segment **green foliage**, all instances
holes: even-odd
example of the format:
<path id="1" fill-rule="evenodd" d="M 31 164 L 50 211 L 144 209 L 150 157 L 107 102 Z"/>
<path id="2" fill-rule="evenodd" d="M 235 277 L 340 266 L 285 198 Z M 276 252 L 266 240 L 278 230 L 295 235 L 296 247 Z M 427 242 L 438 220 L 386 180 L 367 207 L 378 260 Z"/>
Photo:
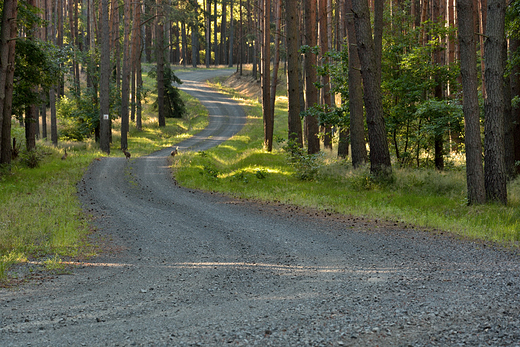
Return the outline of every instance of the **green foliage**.
<path id="1" fill-rule="evenodd" d="M 415 113 L 415 117 L 424 119 L 424 124 L 423 131 L 428 135 L 432 137 L 443 134 L 451 129 L 453 130 L 460 129 L 463 125 L 463 113 L 462 106 L 460 103 L 448 100 L 427 100 L 419 104 Z"/>
<path id="2" fill-rule="evenodd" d="M 61 51 L 51 44 L 38 40 L 25 40 L 18 40 L 16 45 L 13 99 L 13 113 L 17 115 L 22 115 L 26 107 L 33 104 L 40 104 L 47 101 L 42 100 L 38 88 L 34 88 L 40 86 L 46 91 L 49 91 L 50 86 L 58 81 L 62 72 L 59 64 L 63 61 L 63 56 Z"/>
<path id="3" fill-rule="evenodd" d="M 38 167 L 44 155 L 40 150 L 34 149 L 32 150 L 28 150 L 30 151 L 24 150 L 20 155 L 20 162 L 24 165 L 29 168 L 34 168 Z"/>
<path id="4" fill-rule="evenodd" d="M 92 90 L 87 90 L 87 92 L 83 94 L 78 98 L 71 98 L 67 96 L 64 96 L 59 99 L 57 103 L 57 115 L 60 121 L 60 139 L 65 140 L 82 141 L 94 133 L 99 124 L 99 105 L 97 99 Z"/>
<path id="5" fill-rule="evenodd" d="M 174 74 L 173 70 L 169 67 L 165 66 L 164 73 L 165 94 L 164 94 L 166 118 L 181 118 L 187 113 L 185 104 L 181 96 L 178 88 L 173 85 L 173 83 L 182 84 L 182 81 Z M 149 71 L 148 76 L 151 78 L 156 78 L 157 74 L 156 65 Z M 157 100 L 153 104 L 154 110 L 157 111 L 158 107 Z M 157 91 L 155 88 L 155 92 Z"/>
<path id="6" fill-rule="evenodd" d="M 312 154 L 307 154 L 303 148 L 293 141 L 289 141 L 286 146 L 282 147 L 287 154 L 287 158 L 288 162 L 295 170 L 295 175 L 299 180 L 303 180 L 310 181 L 317 179 L 319 171 L 322 166 L 322 153 Z"/>

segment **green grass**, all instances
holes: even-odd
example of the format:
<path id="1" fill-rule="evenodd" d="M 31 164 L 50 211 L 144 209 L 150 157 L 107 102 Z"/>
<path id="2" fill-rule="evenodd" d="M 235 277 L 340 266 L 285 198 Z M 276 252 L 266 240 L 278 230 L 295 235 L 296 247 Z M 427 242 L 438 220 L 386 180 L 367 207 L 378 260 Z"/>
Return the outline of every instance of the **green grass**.
<path id="1" fill-rule="evenodd" d="M 459 166 L 443 173 L 432 169 L 394 169 L 394 181 L 384 184 L 373 181 L 368 168 L 353 169 L 349 162 L 336 159 L 332 152 L 325 153 L 317 160 L 320 165 L 314 181 L 298 180 L 296 168 L 289 165 L 287 154 L 282 148 L 286 131 L 286 98 L 279 98 L 275 122 L 275 149 L 270 153 L 263 150 L 263 126 L 261 116 L 261 106 L 257 101 L 243 100 L 248 116 L 248 124 L 238 135 L 217 148 L 200 153 L 186 152 L 179 156 L 173 164 L 177 179 L 183 186 L 221 192 L 235 197 L 273 201 L 377 219 L 385 219 L 407 223 L 422 227 L 438 229 L 469 238 L 498 242 L 509 246 L 518 245 L 520 240 L 520 177 L 509 184 L 509 206 L 490 204 L 479 206 L 467 206 L 464 168 Z M 233 98 L 240 99 L 240 94 L 216 84 Z"/>
<path id="2" fill-rule="evenodd" d="M 40 161 L 38 167 L 31 169 L 25 166 L 20 162 L 15 162 L 9 174 L 5 172 L 0 177 L 0 279 L 4 279 L 6 271 L 12 264 L 26 261 L 28 257 L 36 258 L 49 254 L 55 254 L 65 256 L 76 256 L 86 244 L 86 236 L 89 231 L 88 221 L 82 213 L 80 204 L 76 195 L 76 184 L 81 178 L 89 164 L 95 158 L 101 154 L 88 144 L 70 144 L 67 148 L 68 155 L 67 160 L 60 160 L 64 152 L 64 147 L 57 148 L 40 144 L 38 150 Z"/>
<path id="3" fill-rule="evenodd" d="M 60 141 L 58 147 L 53 147 L 48 141 L 39 140 L 37 153 L 38 167 L 31 169 L 24 164 L 22 156 L 13 162 L 10 172 L 4 170 L 0 172 L 0 285 L 9 281 L 8 270 L 15 264 L 23 263 L 33 259 L 52 259 L 45 262 L 42 268 L 51 269 L 61 269 L 61 261 L 63 257 L 81 257 L 93 255 L 95 251 L 94 245 L 89 243 L 88 238 L 90 231 L 88 216 L 84 215 L 77 194 L 76 184 L 79 182 L 92 160 L 104 156 L 92 140 L 84 142 L 68 142 Z M 166 119 L 166 126 L 160 128 L 150 105 L 155 96 L 150 93 L 143 108 L 143 131 L 137 131 L 135 124 L 131 123 L 128 139 L 128 148 L 133 157 L 139 157 L 173 145 L 201 130 L 208 124 L 207 111 L 196 99 L 181 91 L 182 96 L 188 108 L 188 115 L 180 119 Z M 110 156 L 123 156 L 120 146 L 120 120 L 113 120 L 113 138 Z M 23 138 L 23 128 L 13 121 L 13 135 L 18 139 Z M 145 86 L 150 87 L 154 81 L 144 76 Z M 60 160 L 66 148 L 68 155 L 67 160 Z"/>

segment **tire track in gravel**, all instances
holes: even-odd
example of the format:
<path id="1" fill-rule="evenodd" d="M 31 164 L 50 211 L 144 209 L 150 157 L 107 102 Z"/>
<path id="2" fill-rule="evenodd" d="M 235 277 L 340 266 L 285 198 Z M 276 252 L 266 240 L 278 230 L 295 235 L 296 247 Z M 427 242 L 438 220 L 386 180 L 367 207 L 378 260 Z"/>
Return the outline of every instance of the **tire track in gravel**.
<path id="1" fill-rule="evenodd" d="M 51 281 L 26 285 L 17 290 L 0 290 L 0 346 L 142 346 L 376 346 L 520 345 L 520 264 L 518 254 L 440 235 L 380 224 L 377 230 L 368 230 L 362 221 L 343 216 L 275 204 L 264 204 L 185 189 L 175 185 L 166 163 L 169 149 L 145 157 L 127 161 L 123 158 L 109 158 L 94 162 L 78 187 L 85 209 L 94 215 L 99 234 L 109 238 L 118 251 L 100 256 L 90 263 L 80 263 L 71 276 L 60 276 Z M 227 131 L 240 125 L 222 126 L 219 122 L 242 117 L 240 111 L 234 111 L 233 101 L 197 94 L 209 108 L 218 104 L 227 108 L 210 127 Z M 204 150 L 229 135 L 222 133 L 205 141 L 193 139 L 181 143 L 181 149 Z M 198 71 L 181 77 L 185 80 L 210 72 Z M 197 93 L 195 86 L 186 82 L 183 87 Z"/>

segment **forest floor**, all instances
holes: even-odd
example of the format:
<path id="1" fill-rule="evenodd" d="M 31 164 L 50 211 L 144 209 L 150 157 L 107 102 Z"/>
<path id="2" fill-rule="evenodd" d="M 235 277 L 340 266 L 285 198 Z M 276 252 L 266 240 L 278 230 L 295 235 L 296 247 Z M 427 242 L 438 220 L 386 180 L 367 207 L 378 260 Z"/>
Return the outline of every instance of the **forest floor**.
<path id="1" fill-rule="evenodd" d="M 86 213 L 92 214 L 95 234 L 109 245 L 104 253 L 94 259 L 74 262 L 66 275 L 42 279 L 21 286 L 0 290 L 0 346 L 131 346 L 223 346 L 389 346 L 520 345 L 520 259 L 519 254 L 483 243 L 457 239 L 450 236 L 319 211 L 272 203 L 260 203 L 179 187 L 171 176 L 169 149 L 136 159 L 104 158 L 93 163 L 77 188 Z M 180 144 L 180 150 L 202 150 L 223 141 L 239 129 L 244 120 L 240 105 L 211 91 L 200 82 L 215 72 L 201 71 L 189 75 L 195 79 L 181 87 L 197 95 L 208 109 L 211 119 L 208 131 Z"/>

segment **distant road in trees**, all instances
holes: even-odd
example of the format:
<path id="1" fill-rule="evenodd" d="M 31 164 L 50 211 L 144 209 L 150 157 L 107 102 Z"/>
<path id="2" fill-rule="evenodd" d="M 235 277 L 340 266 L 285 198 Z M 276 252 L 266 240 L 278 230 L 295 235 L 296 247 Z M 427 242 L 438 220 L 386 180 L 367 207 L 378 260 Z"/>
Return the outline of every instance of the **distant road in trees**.
<path id="1" fill-rule="evenodd" d="M 261 203 L 187 189 L 176 186 L 166 162 L 170 148 L 148 156 L 129 160 L 109 157 L 93 163 L 77 188 L 85 210 L 94 217 L 95 236 L 104 247 L 101 256 L 78 263 L 70 274 L 26 284 L 16 289 L 0 289 L 0 346 L 370 346 L 444 346 L 473 345 L 516 346 L 520 343 L 520 261 L 517 253 L 432 232 L 420 231 L 393 221 L 373 221 L 272 203 Z M 218 108 L 210 124 L 213 136 L 209 139 L 202 134 L 179 145 L 181 149 L 204 150 L 237 131 L 243 122 L 243 114 L 233 101 L 219 96 L 199 83 L 213 73 L 231 74 L 231 70 L 211 72 L 200 69 L 180 76 L 185 82 L 183 88 L 197 96 L 209 109 Z"/>

